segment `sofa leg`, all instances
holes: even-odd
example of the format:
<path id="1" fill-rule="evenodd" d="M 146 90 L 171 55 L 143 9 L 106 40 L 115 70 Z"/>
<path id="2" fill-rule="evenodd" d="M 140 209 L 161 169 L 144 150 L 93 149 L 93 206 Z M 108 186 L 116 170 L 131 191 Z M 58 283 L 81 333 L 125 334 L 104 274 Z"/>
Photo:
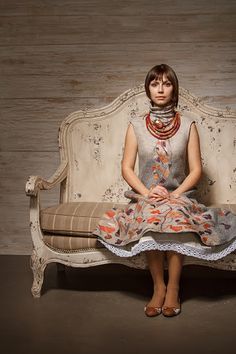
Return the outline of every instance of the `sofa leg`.
<path id="1" fill-rule="evenodd" d="M 33 250 L 33 252 L 31 256 L 31 268 L 33 272 L 33 284 L 31 290 L 32 294 L 34 298 L 39 298 L 41 295 L 41 290 L 44 278 L 44 271 L 46 267 L 46 263 L 40 256 L 39 258 L 35 250 Z"/>

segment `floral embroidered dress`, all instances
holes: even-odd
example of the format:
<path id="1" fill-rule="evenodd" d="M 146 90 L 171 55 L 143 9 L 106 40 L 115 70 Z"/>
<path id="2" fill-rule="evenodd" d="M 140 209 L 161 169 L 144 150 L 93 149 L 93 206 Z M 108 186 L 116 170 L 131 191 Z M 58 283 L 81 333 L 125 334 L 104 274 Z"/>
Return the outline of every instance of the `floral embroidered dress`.
<path id="1" fill-rule="evenodd" d="M 208 260 L 217 260 L 236 250 L 236 215 L 228 210 L 217 208 L 209 208 L 195 200 L 195 189 L 183 193 L 179 198 L 172 197 L 166 200 L 151 202 L 146 198 L 136 194 L 134 190 L 127 191 L 125 195 L 132 200 L 124 209 L 114 208 L 106 212 L 100 220 L 94 234 L 98 236 L 99 241 L 112 252 L 121 257 L 130 257 L 148 250 L 172 250 L 184 254 Z M 160 140 L 149 133 L 146 127 L 145 116 L 137 116 L 131 120 L 138 143 L 139 169 L 139 178 L 148 189 L 152 186 L 160 184 L 170 192 L 175 190 L 187 176 L 187 164 L 186 149 L 191 125 L 194 121 L 187 116 L 181 116 L 180 127 L 176 134 L 165 140 Z"/>

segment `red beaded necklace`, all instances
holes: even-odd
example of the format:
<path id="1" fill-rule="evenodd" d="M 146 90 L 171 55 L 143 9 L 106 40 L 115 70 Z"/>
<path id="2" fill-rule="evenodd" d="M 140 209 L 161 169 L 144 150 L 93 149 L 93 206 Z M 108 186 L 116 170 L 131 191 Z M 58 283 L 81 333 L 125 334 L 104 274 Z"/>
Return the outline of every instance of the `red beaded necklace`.
<path id="1" fill-rule="evenodd" d="M 180 126 L 180 115 L 177 111 L 175 115 L 169 124 L 164 126 L 162 122 L 153 122 L 150 117 L 150 112 L 146 117 L 146 126 L 149 132 L 155 137 L 161 140 L 165 140 L 173 136 L 178 130 Z"/>

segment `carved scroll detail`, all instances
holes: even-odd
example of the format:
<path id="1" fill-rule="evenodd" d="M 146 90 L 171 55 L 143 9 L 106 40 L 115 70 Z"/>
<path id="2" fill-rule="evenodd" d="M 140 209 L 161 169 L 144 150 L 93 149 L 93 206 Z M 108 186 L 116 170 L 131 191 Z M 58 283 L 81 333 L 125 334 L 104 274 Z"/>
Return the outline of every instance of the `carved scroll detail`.
<path id="1" fill-rule="evenodd" d="M 33 284 L 31 290 L 33 297 L 38 298 L 39 298 L 41 294 L 41 290 L 44 278 L 44 271 L 46 267 L 47 263 L 46 262 L 42 257 L 38 257 L 38 256 L 35 250 L 33 250 L 31 257 L 31 268 L 33 272 Z"/>

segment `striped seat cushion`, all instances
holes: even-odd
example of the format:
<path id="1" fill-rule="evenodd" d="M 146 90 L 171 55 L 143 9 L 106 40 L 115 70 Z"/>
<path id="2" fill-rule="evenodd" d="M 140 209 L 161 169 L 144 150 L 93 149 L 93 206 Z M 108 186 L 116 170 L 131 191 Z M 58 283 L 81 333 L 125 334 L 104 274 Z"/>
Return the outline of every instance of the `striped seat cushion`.
<path id="1" fill-rule="evenodd" d="M 66 235 L 81 236 L 88 236 L 96 238 L 92 233 L 95 229 L 99 220 L 104 213 L 108 210 L 114 207 L 120 208 L 124 208 L 127 204 L 116 203 L 108 202 L 71 202 L 61 204 L 43 209 L 40 214 L 41 227 L 43 231 L 48 234 Z"/>
<path id="2" fill-rule="evenodd" d="M 43 240 L 46 245 L 55 250 L 58 252 L 77 252 L 90 249 L 95 249 L 104 248 L 104 247 L 96 238 L 92 237 L 84 237 L 63 235 L 51 234 L 44 234 Z"/>

